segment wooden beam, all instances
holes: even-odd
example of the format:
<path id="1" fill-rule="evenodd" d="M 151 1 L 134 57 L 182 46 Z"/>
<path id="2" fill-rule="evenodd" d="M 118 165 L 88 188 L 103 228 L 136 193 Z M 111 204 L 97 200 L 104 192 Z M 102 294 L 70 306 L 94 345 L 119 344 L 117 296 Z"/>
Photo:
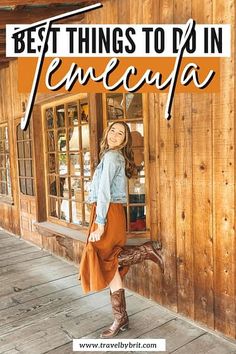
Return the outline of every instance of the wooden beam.
<path id="1" fill-rule="evenodd" d="M 34 5 L 34 4 L 38 6 L 41 5 L 46 5 L 61 4 L 65 5 L 70 4 L 76 5 L 80 4 L 84 4 L 86 5 L 91 4 L 97 2 L 101 2 L 103 1 L 93 0 L 67 0 L 69 1 L 61 0 L 1 0 L 0 7 L 5 7 L 3 6 L 10 7 L 14 7 L 19 5 L 21 6 Z"/>
<path id="2" fill-rule="evenodd" d="M 28 24 L 36 22 L 47 18 L 61 14 L 78 9 L 78 6 L 65 6 L 61 7 L 36 8 L 25 9 L 9 11 L 0 10 L 0 29 L 4 29 L 6 24 Z M 73 22 L 80 22 L 84 19 L 84 14 L 73 16 Z M 62 23 L 68 22 L 72 23 L 72 17 L 64 21 L 59 22 Z"/>

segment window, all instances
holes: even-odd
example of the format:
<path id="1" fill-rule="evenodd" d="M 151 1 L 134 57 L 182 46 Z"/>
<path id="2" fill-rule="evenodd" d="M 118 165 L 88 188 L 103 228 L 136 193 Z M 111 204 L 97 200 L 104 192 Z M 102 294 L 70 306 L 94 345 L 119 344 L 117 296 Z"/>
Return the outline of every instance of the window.
<path id="1" fill-rule="evenodd" d="M 12 201 L 12 191 L 11 187 L 10 168 L 9 147 L 8 134 L 8 130 L 7 125 L 0 125 L 0 199 L 2 200 L 6 199 L 8 201 Z"/>
<path id="2" fill-rule="evenodd" d="M 142 94 L 136 93 L 135 94 L 131 93 L 124 94 L 120 93 L 110 93 L 105 95 L 106 107 L 105 125 L 115 121 L 115 122 L 124 121 L 129 125 L 132 137 L 135 162 L 138 168 L 138 174 L 137 178 L 131 178 L 128 183 L 127 198 L 128 201 L 126 210 L 127 212 L 127 231 L 130 232 L 144 231 L 147 229 L 146 218 L 147 212 L 145 186 L 145 172 L 144 149 L 144 130 Z"/>
<path id="3" fill-rule="evenodd" d="M 28 127 L 26 131 L 22 130 L 19 123 L 17 126 L 17 146 L 18 166 L 19 180 L 20 192 L 25 195 L 33 196 L 35 195 L 34 186 L 33 160 L 32 157 L 32 134 L 31 123 Z"/>
<path id="4" fill-rule="evenodd" d="M 63 223 L 85 226 L 89 225 L 89 211 L 85 203 L 89 188 L 89 183 L 91 179 L 90 166 L 89 119 L 87 95 L 85 98 L 62 104 L 54 104 L 44 109 L 45 142 L 46 150 L 47 172 L 48 217 L 54 221 L 59 221 Z"/>

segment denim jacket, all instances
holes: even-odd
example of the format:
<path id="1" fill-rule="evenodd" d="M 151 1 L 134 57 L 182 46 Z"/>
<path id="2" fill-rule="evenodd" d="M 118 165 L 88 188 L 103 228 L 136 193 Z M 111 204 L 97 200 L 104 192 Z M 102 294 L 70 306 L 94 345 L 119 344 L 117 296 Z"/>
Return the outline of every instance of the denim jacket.
<path id="1" fill-rule="evenodd" d="M 117 150 L 110 150 L 105 153 L 97 167 L 93 176 L 92 182 L 90 186 L 89 196 L 87 202 L 90 203 L 97 202 L 96 212 L 96 216 L 95 223 L 104 224 L 106 223 L 106 218 L 109 206 L 109 203 L 126 203 L 127 199 L 126 195 L 127 179 L 125 173 L 125 160 L 122 154 Z"/>

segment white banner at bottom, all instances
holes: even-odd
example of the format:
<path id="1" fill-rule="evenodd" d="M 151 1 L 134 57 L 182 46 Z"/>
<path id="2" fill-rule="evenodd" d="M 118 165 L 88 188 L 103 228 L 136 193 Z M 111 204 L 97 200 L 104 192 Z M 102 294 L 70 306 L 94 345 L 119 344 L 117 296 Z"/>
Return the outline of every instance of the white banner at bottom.
<path id="1" fill-rule="evenodd" d="M 150 351 L 166 351 L 166 339 L 73 339 L 73 351 L 81 351 L 79 352 L 88 351 L 104 351 L 102 352 L 109 351 Z"/>

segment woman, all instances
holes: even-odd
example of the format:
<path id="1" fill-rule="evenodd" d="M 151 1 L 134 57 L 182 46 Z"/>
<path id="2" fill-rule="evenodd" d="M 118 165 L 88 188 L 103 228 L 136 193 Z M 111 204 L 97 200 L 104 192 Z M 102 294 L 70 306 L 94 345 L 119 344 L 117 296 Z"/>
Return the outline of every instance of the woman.
<path id="1" fill-rule="evenodd" d="M 163 271 L 163 264 L 162 259 L 158 252 L 160 245 L 150 241 L 141 246 L 131 247 L 125 247 L 126 239 L 126 219 L 123 204 L 127 202 L 126 192 L 127 190 L 127 177 L 130 178 L 135 174 L 136 169 L 133 156 L 132 145 L 132 138 L 128 125 L 123 122 L 115 123 L 114 122 L 105 130 L 101 145 L 101 150 L 100 154 L 101 160 L 95 171 L 91 185 L 88 202 L 93 203 L 91 213 L 87 243 L 82 256 L 80 267 L 80 277 L 83 289 L 85 293 L 91 291 L 98 291 L 105 288 L 109 285 L 110 289 L 111 302 L 114 316 L 114 321 L 110 328 L 101 334 L 101 338 L 110 338 L 116 336 L 120 330 L 122 331 L 128 328 L 128 317 L 126 311 L 126 306 L 122 278 L 127 272 L 130 265 L 138 263 L 146 259 L 150 259 L 159 265 Z"/>

